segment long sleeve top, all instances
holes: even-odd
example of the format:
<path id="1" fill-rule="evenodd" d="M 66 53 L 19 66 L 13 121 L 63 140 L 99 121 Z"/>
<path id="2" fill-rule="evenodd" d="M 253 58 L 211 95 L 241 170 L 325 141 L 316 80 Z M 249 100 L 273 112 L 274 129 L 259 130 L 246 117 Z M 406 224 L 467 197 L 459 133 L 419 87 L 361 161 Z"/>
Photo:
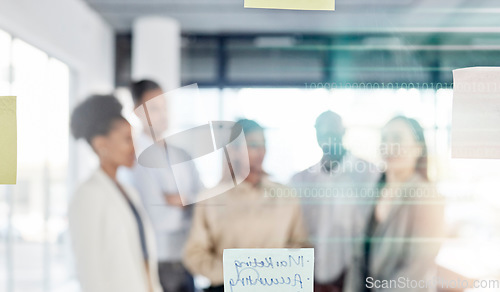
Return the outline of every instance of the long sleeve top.
<path id="1" fill-rule="evenodd" d="M 292 193 L 288 188 L 264 178 L 259 186 L 253 186 L 245 182 L 216 197 L 197 203 L 193 223 L 184 254 L 184 265 L 194 274 L 199 274 L 208 278 L 213 286 L 223 285 L 223 250 L 229 248 L 297 248 L 307 246 L 307 235 L 302 218 L 302 214 L 299 201 L 295 198 L 291 197 Z"/>

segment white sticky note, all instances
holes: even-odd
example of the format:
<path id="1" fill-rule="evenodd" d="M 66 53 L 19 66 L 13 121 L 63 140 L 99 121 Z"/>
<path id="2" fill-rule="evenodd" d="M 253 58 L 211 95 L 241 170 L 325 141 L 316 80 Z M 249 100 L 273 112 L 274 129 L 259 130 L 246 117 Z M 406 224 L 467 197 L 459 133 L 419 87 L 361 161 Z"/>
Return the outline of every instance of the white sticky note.
<path id="1" fill-rule="evenodd" d="M 452 158 L 466 158 L 485 159 L 500 158 L 500 67 L 474 67 L 455 70 L 453 71 L 454 87 L 453 91 L 452 134 Z"/>
<path id="2" fill-rule="evenodd" d="M 278 9 L 306 10 L 335 10 L 335 0 L 245 0 L 244 5 L 245 8 L 255 8 Z"/>
<path id="3" fill-rule="evenodd" d="M 314 249 L 310 248 L 303 249 L 225 249 L 223 255 L 224 287 L 224 292 L 253 292 L 257 291 L 262 292 L 312 292 L 314 280 Z"/>

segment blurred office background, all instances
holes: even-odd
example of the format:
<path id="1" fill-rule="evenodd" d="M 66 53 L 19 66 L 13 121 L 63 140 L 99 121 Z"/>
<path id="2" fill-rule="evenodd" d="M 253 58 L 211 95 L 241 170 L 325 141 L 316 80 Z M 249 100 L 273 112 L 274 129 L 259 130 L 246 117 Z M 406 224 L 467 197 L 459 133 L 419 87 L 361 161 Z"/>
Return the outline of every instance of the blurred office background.
<path id="1" fill-rule="evenodd" d="M 0 291 L 79 291 L 75 277 L 67 229 L 66 206 L 77 182 L 85 178 L 96 165 L 84 143 L 75 143 L 69 135 L 68 118 L 73 105 L 90 93 L 104 93 L 114 90 L 131 112 L 126 87 L 133 78 L 146 76 L 149 53 L 155 50 L 165 53 L 165 74 L 162 84 L 169 89 L 197 83 L 199 95 L 174 99 L 171 104 L 171 131 L 181 130 L 214 120 L 232 120 L 242 117 L 256 119 L 267 128 L 268 153 L 265 163 L 267 171 L 278 181 L 286 183 L 291 175 L 317 162 L 322 154 L 315 141 L 314 121 L 318 114 L 329 109 L 342 115 L 347 126 L 346 143 L 355 154 L 375 163 L 379 162 L 378 148 L 380 127 L 394 115 L 401 114 L 416 118 L 425 126 L 432 167 L 431 176 L 439 182 L 439 190 L 447 199 L 446 217 L 449 237 L 437 260 L 444 270 L 470 278 L 500 278 L 499 244 L 500 235 L 500 160 L 450 160 L 452 69 L 473 66 L 500 66 L 500 2 L 493 0 L 466 1 L 462 0 L 431 1 L 427 0 L 337 0 L 336 12 L 317 12 L 244 9 L 242 0 L 0 0 L 0 95 L 16 95 L 18 99 L 18 185 L 0 185 Z M 213 165 L 199 165 L 205 182 L 212 185 L 218 178 Z M 155 29 L 147 30 L 156 20 L 160 26 Z"/>

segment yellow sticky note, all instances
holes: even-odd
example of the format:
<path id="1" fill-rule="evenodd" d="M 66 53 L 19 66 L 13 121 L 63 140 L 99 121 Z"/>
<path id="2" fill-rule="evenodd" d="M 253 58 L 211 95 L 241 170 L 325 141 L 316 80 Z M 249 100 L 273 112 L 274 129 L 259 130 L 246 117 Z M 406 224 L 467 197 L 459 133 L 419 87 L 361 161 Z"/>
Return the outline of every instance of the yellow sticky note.
<path id="1" fill-rule="evenodd" d="M 16 184 L 17 170 L 17 134 L 16 111 L 16 96 L 0 96 L 0 184 Z"/>
<path id="2" fill-rule="evenodd" d="M 335 10 L 335 0 L 245 0 L 244 5 L 245 8 L 256 8 L 279 9 L 305 10 Z"/>

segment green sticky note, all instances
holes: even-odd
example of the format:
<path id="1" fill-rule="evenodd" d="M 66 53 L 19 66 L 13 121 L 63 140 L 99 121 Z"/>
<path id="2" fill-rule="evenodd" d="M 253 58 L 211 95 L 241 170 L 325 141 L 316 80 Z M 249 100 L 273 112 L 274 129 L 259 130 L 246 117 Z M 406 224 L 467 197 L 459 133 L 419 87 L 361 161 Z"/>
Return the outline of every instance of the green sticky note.
<path id="1" fill-rule="evenodd" d="M 16 111 L 16 96 L 0 96 L 0 184 L 16 184 L 17 170 L 17 134 Z"/>
<path id="2" fill-rule="evenodd" d="M 335 0 L 245 0 L 244 5 L 245 8 L 256 8 L 279 9 L 305 10 L 335 10 Z"/>

